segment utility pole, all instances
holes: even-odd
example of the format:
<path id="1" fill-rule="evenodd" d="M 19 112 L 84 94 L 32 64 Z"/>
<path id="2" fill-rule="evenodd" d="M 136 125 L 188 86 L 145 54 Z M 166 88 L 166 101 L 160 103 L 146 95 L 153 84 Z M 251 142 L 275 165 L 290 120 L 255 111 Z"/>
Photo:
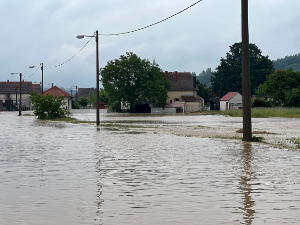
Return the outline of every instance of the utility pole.
<path id="1" fill-rule="evenodd" d="M 77 85 L 76 88 L 76 103 L 77 101 L 77 95 L 78 91 L 77 90 Z"/>
<path id="2" fill-rule="evenodd" d="M 43 95 L 44 90 L 43 87 L 43 82 L 44 84 L 43 79 L 43 63 L 40 63 L 41 67 L 42 75 L 42 86 L 41 84 L 42 88 L 42 97 Z"/>
<path id="3" fill-rule="evenodd" d="M 96 101 L 96 121 L 97 119 L 96 123 L 98 127 L 100 124 L 100 117 L 99 113 L 100 115 L 99 102 L 99 58 L 98 41 L 98 31 L 97 29 L 95 33 L 96 49 L 96 89 L 97 87 L 96 94 L 97 95 L 96 99 L 97 103 Z"/>
<path id="4" fill-rule="evenodd" d="M 241 9 L 242 13 L 241 17 L 242 23 L 242 89 L 243 111 L 243 141 L 248 141 L 248 142 L 252 141 L 252 135 L 251 112 L 251 94 L 250 71 L 250 65 L 249 42 L 249 34 L 248 11 L 248 0 L 241 0 Z"/>
<path id="5" fill-rule="evenodd" d="M 21 100 L 22 94 L 22 73 L 19 74 L 20 78 L 20 96 L 19 111 L 19 116 L 21 116 L 22 104 L 22 98 Z"/>

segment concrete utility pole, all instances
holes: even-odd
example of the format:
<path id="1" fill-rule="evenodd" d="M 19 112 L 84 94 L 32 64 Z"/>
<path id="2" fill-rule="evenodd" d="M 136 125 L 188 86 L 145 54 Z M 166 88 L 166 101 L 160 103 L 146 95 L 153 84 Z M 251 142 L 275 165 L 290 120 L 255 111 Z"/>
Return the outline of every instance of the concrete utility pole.
<path id="1" fill-rule="evenodd" d="M 251 113 L 251 95 L 250 72 L 250 66 L 249 43 L 249 35 L 248 12 L 248 0 L 241 0 L 242 22 L 242 88 L 243 110 L 243 141 L 252 141 L 252 134 Z"/>

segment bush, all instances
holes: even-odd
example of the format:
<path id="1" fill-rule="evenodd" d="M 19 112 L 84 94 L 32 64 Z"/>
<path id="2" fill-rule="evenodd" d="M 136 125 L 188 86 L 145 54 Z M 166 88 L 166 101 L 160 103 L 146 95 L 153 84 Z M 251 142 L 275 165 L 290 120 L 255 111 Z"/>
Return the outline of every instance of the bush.
<path id="1" fill-rule="evenodd" d="M 259 98 L 255 99 L 255 100 L 251 102 L 252 107 L 265 107 L 263 108 L 273 107 L 274 105 L 273 101 L 267 101 L 260 98 Z"/>
<path id="2" fill-rule="evenodd" d="M 50 94 L 49 94 L 42 96 L 33 92 L 32 92 L 30 96 L 30 101 L 35 107 L 34 114 L 40 119 L 52 119 L 65 117 L 65 116 L 68 112 L 67 107 L 65 107 L 66 103 L 64 101 L 63 102 L 64 98 L 63 96 L 57 97 L 55 97 Z"/>

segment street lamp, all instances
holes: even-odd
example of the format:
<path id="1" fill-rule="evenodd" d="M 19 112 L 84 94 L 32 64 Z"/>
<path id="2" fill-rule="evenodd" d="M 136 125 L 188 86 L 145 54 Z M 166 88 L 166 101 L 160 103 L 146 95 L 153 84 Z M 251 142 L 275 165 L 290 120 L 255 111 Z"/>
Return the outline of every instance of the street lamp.
<path id="1" fill-rule="evenodd" d="M 75 38 L 79 39 L 83 39 L 85 37 L 95 37 L 96 45 L 96 95 L 97 99 L 96 106 L 96 123 L 98 127 L 100 124 L 99 107 L 99 62 L 98 45 L 98 30 L 96 30 L 93 36 L 83 35 L 79 35 Z"/>
<path id="2" fill-rule="evenodd" d="M 42 97 L 43 95 L 43 63 L 40 63 L 40 66 L 30 66 L 28 67 L 32 69 L 33 68 L 39 67 L 37 68 L 41 67 L 42 75 L 42 80 L 41 84 L 42 88 L 41 86 L 42 90 Z"/>
<path id="3" fill-rule="evenodd" d="M 20 101 L 19 106 L 19 116 L 21 116 L 21 112 L 22 108 L 21 110 L 22 102 L 22 98 L 21 100 L 22 92 L 22 73 L 11 73 L 11 75 L 18 74 L 19 74 L 20 78 L 20 99 L 19 103 Z"/>

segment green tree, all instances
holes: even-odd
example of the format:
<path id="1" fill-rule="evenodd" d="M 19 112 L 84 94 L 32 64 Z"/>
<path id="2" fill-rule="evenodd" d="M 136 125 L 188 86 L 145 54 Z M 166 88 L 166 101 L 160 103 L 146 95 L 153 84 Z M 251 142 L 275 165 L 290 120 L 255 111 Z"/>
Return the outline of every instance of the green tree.
<path id="1" fill-rule="evenodd" d="M 155 61 L 151 62 L 146 59 L 142 59 L 133 53 L 126 53 L 126 55 L 121 55 L 120 58 L 113 61 L 109 61 L 105 67 L 100 70 L 102 84 L 109 100 L 109 104 L 115 104 L 121 102 L 128 102 L 132 108 L 134 107 L 142 101 L 147 101 L 151 102 L 153 106 L 159 106 L 163 107 L 166 105 L 167 93 L 171 86 L 170 82 L 167 80 L 163 71 Z"/>
<path id="2" fill-rule="evenodd" d="M 211 78 L 213 75 L 213 70 L 212 72 L 211 68 L 207 68 L 209 69 L 206 69 L 206 71 L 204 70 L 197 76 L 197 80 L 201 81 L 199 82 L 205 85 L 207 86 L 205 87 L 211 87 Z"/>
<path id="3" fill-rule="evenodd" d="M 88 103 L 89 103 L 95 106 L 97 102 L 97 97 L 95 93 L 94 92 L 90 92 L 88 95 Z"/>
<path id="4" fill-rule="evenodd" d="M 99 92 L 99 96 L 100 102 L 103 102 L 108 103 L 108 98 L 107 94 L 103 88 L 100 88 Z"/>
<path id="5" fill-rule="evenodd" d="M 86 97 L 80 97 L 79 101 L 80 105 L 84 108 L 88 105 L 88 98 Z"/>
<path id="6" fill-rule="evenodd" d="M 65 117 L 65 116 L 68 112 L 67 108 L 65 105 L 67 104 L 64 102 L 64 98 L 63 96 L 57 97 L 55 97 L 50 94 L 49 94 L 42 96 L 33 92 L 32 92 L 30 96 L 30 101 L 34 106 L 35 107 L 34 114 L 40 119 L 52 119 Z"/>
<path id="7" fill-rule="evenodd" d="M 79 109 L 80 107 L 80 103 L 78 101 L 72 100 L 72 109 Z"/>
<path id="8" fill-rule="evenodd" d="M 272 96 L 273 99 L 277 102 L 289 107 L 299 107 L 300 99 L 300 72 L 296 72 L 291 69 L 286 70 L 280 69 L 278 70 L 277 70 L 272 74 L 268 76 L 267 80 L 264 84 L 259 87 L 258 91 L 261 91 Z"/>
<path id="9" fill-rule="evenodd" d="M 230 51 L 226 53 L 226 58 L 221 58 L 220 65 L 216 68 L 216 72 L 212 72 L 214 76 L 211 79 L 214 92 L 218 93 L 220 96 L 224 96 L 226 94 L 231 91 L 236 91 L 242 94 L 242 58 L 241 41 L 240 43 L 236 43 L 230 46 Z M 264 83 L 268 75 L 274 73 L 273 63 L 267 56 L 263 56 L 261 50 L 254 44 L 249 44 L 250 56 L 251 93 L 254 94 L 259 85 Z"/>
<path id="10" fill-rule="evenodd" d="M 210 100 L 208 99 L 212 98 L 212 92 L 211 88 L 206 87 L 206 85 L 199 82 L 201 81 L 197 80 L 196 81 L 198 87 L 197 94 L 206 100 Z"/>

